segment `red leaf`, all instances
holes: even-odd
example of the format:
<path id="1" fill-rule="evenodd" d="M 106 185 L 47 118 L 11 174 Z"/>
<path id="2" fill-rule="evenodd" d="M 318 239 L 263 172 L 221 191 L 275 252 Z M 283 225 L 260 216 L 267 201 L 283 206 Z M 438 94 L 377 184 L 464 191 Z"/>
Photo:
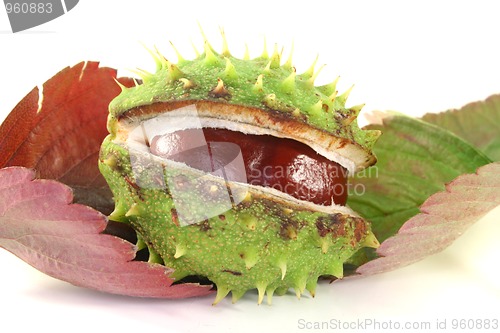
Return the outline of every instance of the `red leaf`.
<path id="1" fill-rule="evenodd" d="M 120 93 L 120 89 L 114 80 L 116 76 L 116 70 L 109 68 L 99 68 L 98 62 L 82 62 L 74 66 L 65 68 L 43 84 L 43 99 L 39 102 L 39 90 L 36 86 L 14 109 L 0 127 L 0 168 L 8 166 L 20 166 L 35 169 L 40 178 L 59 180 L 73 188 L 78 201 L 106 211 L 112 210 L 109 190 L 97 167 L 98 154 L 101 142 L 107 134 L 106 124 L 109 102 Z M 120 82 L 127 86 L 133 85 L 133 80 L 121 77 Z"/>
<path id="2" fill-rule="evenodd" d="M 34 171 L 19 167 L 0 169 L 0 245 L 44 273 L 76 285 L 111 293 L 133 296 L 167 298 L 179 298 L 211 294 L 211 286 L 203 286 L 196 284 L 187 284 L 171 285 L 174 281 L 168 277 L 171 270 L 161 265 L 134 261 L 136 250 L 134 245 L 118 237 L 102 234 L 107 224 L 106 218 L 100 213 L 86 206 L 71 203 L 72 199 L 71 189 L 56 181 L 39 179 L 34 180 Z M 4 270 L 4 274 L 8 274 L 8 270 Z"/>

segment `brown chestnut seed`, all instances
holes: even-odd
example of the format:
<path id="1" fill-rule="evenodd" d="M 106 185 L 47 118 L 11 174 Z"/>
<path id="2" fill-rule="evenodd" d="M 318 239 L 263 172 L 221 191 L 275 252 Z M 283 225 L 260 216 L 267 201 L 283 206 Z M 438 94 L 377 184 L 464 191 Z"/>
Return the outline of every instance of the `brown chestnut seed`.
<path id="1" fill-rule="evenodd" d="M 335 162 L 329 160 L 318 154 L 308 146 L 295 140 L 280 138 L 268 135 L 252 135 L 224 129 L 203 128 L 202 132 L 198 129 L 187 129 L 156 136 L 151 141 L 150 150 L 154 155 L 184 163 L 191 167 L 207 172 L 211 172 L 224 168 L 227 179 L 235 179 L 241 171 L 226 168 L 241 149 L 246 173 L 246 183 L 253 185 L 269 187 L 288 194 L 296 198 L 327 206 L 332 204 L 345 205 L 347 198 L 347 170 Z"/>

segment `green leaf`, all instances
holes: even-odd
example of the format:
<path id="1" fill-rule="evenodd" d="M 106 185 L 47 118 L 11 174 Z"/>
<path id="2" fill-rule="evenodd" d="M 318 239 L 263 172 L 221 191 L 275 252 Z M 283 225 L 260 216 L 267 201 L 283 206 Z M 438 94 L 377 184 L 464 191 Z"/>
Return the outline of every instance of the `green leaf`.
<path id="1" fill-rule="evenodd" d="M 381 242 L 394 235 L 406 221 L 420 212 L 419 208 L 426 199 L 433 194 L 445 190 L 445 184 L 462 174 L 475 172 L 477 168 L 491 162 L 488 157 L 468 143 L 450 132 L 439 127 L 420 120 L 399 115 L 394 115 L 385 119 L 382 126 L 371 126 L 371 129 L 380 129 L 383 133 L 376 145 L 374 150 L 379 162 L 374 166 L 357 175 L 352 179 L 351 184 L 353 190 L 349 197 L 348 204 L 363 217 L 372 222 L 372 227 L 375 234 Z"/>
<path id="2" fill-rule="evenodd" d="M 443 250 L 464 233 L 466 229 L 500 204 L 500 163 L 493 163 L 480 168 L 476 174 L 462 175 L 446 186 L 446 191 L 432 195 L 421 207 L 421 213 L 415 216 L 403 225 L 398 234 L 384 241 L 376 253 L 382 257 L 371 261 L 356 269 L 358 273 L 364 275 L 381 273 L 399 268 L 420 260 L 428 256 Z"/>
<path id="3" fill-rule="evenodd" d="M 437 114 L 428 114 L 424 115 L 423 119 L 428 122 L 435 124 L 450 131 L 471 143 L 487 155 L 491 159 L 495 161 L 500 161 L 500 95 L 492 95 L 484 101 L 471 103 L 458 110 L 451 110 Z"/>

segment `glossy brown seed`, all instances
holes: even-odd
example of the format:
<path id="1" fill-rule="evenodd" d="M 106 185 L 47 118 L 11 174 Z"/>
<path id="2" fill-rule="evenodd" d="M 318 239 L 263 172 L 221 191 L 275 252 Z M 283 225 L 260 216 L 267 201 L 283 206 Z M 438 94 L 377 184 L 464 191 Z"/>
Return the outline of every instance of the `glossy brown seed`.
<path id="1" fill-rule="evenodd" d="M 345 205 L 347 198 L 347 171 L 337 163 L 333 162 L 318 154 L 309 146 L 294 140 L 265 135 L 252 135 L 223 129 L 205 128 L 183 130 L 154 137 L 151 141 L 151 152 L 155 155 L 185 163 L 194 168 L 209 172 L 224 168 L 227 179 L 232 180 L 239 179 L 242 170 L 227 168 L 241 151 L 246 173 L 246 179 L 248 184 L 270 187 L 288 194 L 300 199 L 323 205 L 329 205 L 333 202 L 340 205 Z"/>

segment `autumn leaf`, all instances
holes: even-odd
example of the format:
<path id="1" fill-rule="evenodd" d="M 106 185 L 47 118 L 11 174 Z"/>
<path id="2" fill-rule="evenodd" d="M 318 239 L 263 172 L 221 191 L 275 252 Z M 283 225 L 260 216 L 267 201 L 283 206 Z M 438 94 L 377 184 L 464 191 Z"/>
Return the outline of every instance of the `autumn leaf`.
<path id="1" fill-rule="evenodd" d="M 377 252 L 380 257 L 363 265 L 357 269 L 357 273 L 365 275 L 380 273 L 396 269 L 410 264 L 443 250 L 464 233 L 466 229 L 476 222 L 489 212 L 500 204 L 500 163 L 492 163 L 479 169 L 476 174 L 469 174 L 460 176 L 446 186 L 446 191 L 437 193 L 428 198 L 420 208 L 421 212 L 406 222 L 397 234 L 383 242 Z"/>
<path id="2" fill-rule="evenodd" d="M 132 243 L 117 237 L 103 233 L 107 224 L 105 216 L 89 207 L 72 203 L 72 192 L 70 188 L 56 181 L 35 178 L 35 172 L 21 167 L 8 167 L 0 170 L 0 246 L 11 252 L 40 271 L 54 277 L 71 283 L 75 285 L 110 293 L 133 296 L 165 298 L 181 298 L 211 294 L 211 287 L 188 283 L 173 285 L 174 280 L 168 277 L 172 270 L 162 265 L 138 261 L 134 261 L 137 249 Z M 8 274 L 8 270 L 3 270 L 4 274 Z"/>
<path id="3" fill-rule="evenodd" d="M 91 206 L 107 214 L 111 212 L 114 206 L 109 189 L 97 166 L 98 153 L 102 141 L 108 133 L 106 127 L 109 102 L 120 93 L 120 88 L 116 82 L 116 70 L 99 66 L 98 62 L 82 62 L 72 67 L 67 67 L 43 84 L 42 92 L 36 86 L 14 109 L 0 126 L 0 168 L 10 166 L 22 166 L 36 170 L 38 178 L 58 180 L 72 188 L 77 202 Z M 120 78 L 119 82 L 130 87 L 134 82 L 128 78 Z"/>
<path id="4" fill-rule="evenodd" d="M 491 159 L 495 161 L 500 161 L 500 95 L 492 95 L 484 101 L 479 101 L 468 104 L 457 110 L 449 110 L 445 112 L 429 114 L 424 115 L 422 119 L 428 122 L 448 130 L 472 144 L 487 155 Z"/>
<path id="5" fill-rule="evenodd" d="M 444 129 L 417 119 L 399 115 L 394 115 L 384 119 L 383 125 L 371 126 L 383 132 L 374 149 L 378 161 L 376 165 L 356 176 L 352 181 L 353 186 L 365 189 L 349 196 L 348 202 L 351 207 L 372 223 L 372 228 L 379 241 L 383 241 L 396 233 L 403 224 L 410 218 L 419 213 L 419 207 L 431 195 L 445 189 L 445 184 L 462 174 L 475 172 L 477 168 L 492 162 L 484 154 L 467 142 Z"/>

